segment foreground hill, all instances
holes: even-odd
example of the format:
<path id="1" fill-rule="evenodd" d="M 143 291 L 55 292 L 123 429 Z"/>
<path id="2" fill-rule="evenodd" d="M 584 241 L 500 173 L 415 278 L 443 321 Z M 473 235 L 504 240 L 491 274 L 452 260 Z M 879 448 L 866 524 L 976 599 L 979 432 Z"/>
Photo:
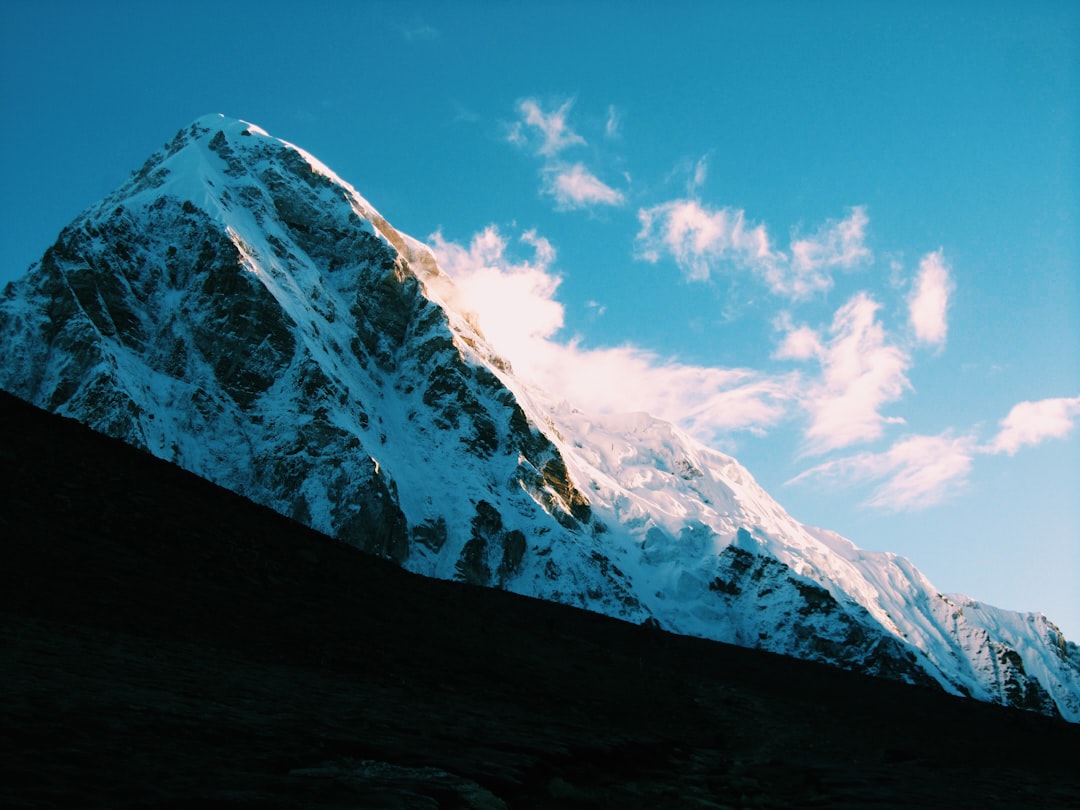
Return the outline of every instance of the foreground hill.
<path id="1" fill-rule="evenodd" d="M 339 543 L 129 446 L 0 393 L 0 456 L 8 473 L 0 524 L 0 678 L 0 733 L 6 753 L 0 766 L 0 803 L 7 807 L 376 807 L 380 808 L 681 807 L 1075 807 L 1080 800 L 1080 726 L 754 650 L 668 634 L 568 607 L 465 584 L 424 578 Z"/>

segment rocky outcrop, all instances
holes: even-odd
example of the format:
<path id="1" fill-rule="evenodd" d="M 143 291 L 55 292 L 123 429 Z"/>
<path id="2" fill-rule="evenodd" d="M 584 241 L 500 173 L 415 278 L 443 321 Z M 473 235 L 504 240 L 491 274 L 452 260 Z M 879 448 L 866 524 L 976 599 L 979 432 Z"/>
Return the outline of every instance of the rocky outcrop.
<path id="1" fill-rule="evenodd" d="M 534 590 L 524 565 L 532 553 L 575 543 L 573 533 L 589 522 L 588 503 L 571 481 L 557 449 L 525 416 L 512 394 L 475 354 L 481 335 L 456 333 L 411 266 L 415 261 L 428 279 L 440 271 L 423 251 L 414 250 L 358 195 L 305 153 L 238 122 L 209 117 L 183 130 L 121 188 L 71 223 L 25 279 L 8 288 L 0 314 L 0 336 L 11 352 L 0 385 L 32 402 L 86 422 L 367 551 L 427 573 L 455 577 L 478 584 Z M 561 568 L 577 574 L 578 587 L 539 585 L 583 605 L 597 586 L 587 564 L 560 550 Z"/>

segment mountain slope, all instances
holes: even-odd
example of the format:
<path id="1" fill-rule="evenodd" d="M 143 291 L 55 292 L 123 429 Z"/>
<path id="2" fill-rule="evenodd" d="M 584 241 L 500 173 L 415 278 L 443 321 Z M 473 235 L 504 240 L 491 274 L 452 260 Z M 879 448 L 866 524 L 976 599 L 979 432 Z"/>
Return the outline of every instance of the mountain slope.
<path id="1" fill-rule="evenodd" d="M 870 807 L 1075 808 L 1080 791 L 1075 765 L 1080 726 L 789 658 L 655 631 L 557 604 L 415 575 L 316 533 L 169 464 L 0 392 L 0 457 L 11 474 L 0 522 L 0 736 L 0 805 L 11 808 L 463 808 Z"/>
<path id="2" fill-rule="evenodd" d="M 1043 617 L 999 611 L 958 596 L 942 596 L 910 563 L 894 555 L 863 552 L 836 535 L 802 526 L 785 513 L 734 459 L 700 445 L 673 426 L 642 414 L 598 418 L 583 414 L 531 387 L 488 344 L 474 316 L 456 306 L 453 286 L 426 247 L 394 230 L 363 197 L 308 153 L 243 122 L 208 115 L 181 132 L 121 188 L 71 223 L 25 278 L 8 287 L 0 304 L 0 342 L 8 359 L 0 373 L 0 386 L 46 409 L 78 419 L 333 536 L 426 575 L 497 587 L 683 633 L 757 647 L 1080 720 L 1080 651 Z"/>

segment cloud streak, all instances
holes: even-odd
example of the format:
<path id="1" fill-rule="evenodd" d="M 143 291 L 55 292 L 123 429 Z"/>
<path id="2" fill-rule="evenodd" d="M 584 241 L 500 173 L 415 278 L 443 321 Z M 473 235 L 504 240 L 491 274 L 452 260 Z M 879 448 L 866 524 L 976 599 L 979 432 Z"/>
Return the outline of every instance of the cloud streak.
<path id="1" fill-rule="evenodd" d="M 942 251 L 938 250 L 923 257 L 912 292 L 908 300 L 909 312 L 909 320 L 917 342 L 939 346 L 943 346 L 947 333 L 947 309 L 954 286 L 950 276 L 950 270 L 943 258 Z"/>
<path id="2" fill-rule="evenodd" d="M 998 433 L 987 444 L 979 444 L 972 432 L 956 436 L 951 430 L 935 435 L 911 435 L 898 440 L 888 450 L 877 453 L 867 452 L 831 460 L 809 469 L 787 482 L 791 484 L 817 483 L 839 488 L 856 486 L 870 482 L 879 482 L 862 505 L 893 512 L 923 509 L 941 502 L 964 490 L 977 457 L 987 455 L 1015 455 L 1020 449 L 1068 437 L 1080 416 L 1080 396 L 1072 398 L 1055 398 L 1017 403 L 1000 423 Z"/>
<path id="3" fill-rule="evenodd" d="M 619 112 L 614 105 L 609 105 L 607 113 L 607 117 L 605 123 L 605 137 L 610 138 L 615 138 L 620 135 L 621 125 L 621 117 Z"/>
<path id="4" fill-rule="evenodd" d="M 834 311 L 830 322 L 808 325 L 784 311 L 773 321 L 779 338 L 767 369 L 695 367 L 633 345 L 593 348 L 563 334 L 565 311 L 556 298 L 560 279 L 554 271 L 555 249 L 533 231 L 523 233 L 515 243 L 491 227 L 475 235 L 467 247 L 433 237 L 441 262 L 458 284 L 459 294 L 495 349 L 511 361 L 518 376 L 584 410 L 600 414 L 641 410 L 677 423 L 707 441 L 727 442 L 734 430 L 763 435 L 777 425 L 802 421 L 801 457 L 826 457 L 787 483 L 868 488 L 865 507 L 892 512 L 925 509 L 963 492 L 979 457 L 1014 453 L 1070 433 L 1080 417 L 1080 397 L 1017 403 L 988 441 L 981 441 L 978 428 L 893 437 L 885 450 L 857 452 L 858 446 L 880 441 L 906 420 L 888 411 L 913 388 L 909 376 L 917 348 L 943 349 L 949 333 L 949 311 L 956 285 L 942 248 L 922 256 L 906 294 L 897 302 L 904 327 L 887 331 L 881 319 L 882 304 L 867 292 L 856 293 Z M 683 197 L 638 208 L 634 257 L 652 263 L 671 260 L 691 283 L 734 274 L 747 275 L 787 306 L 824 301 L 838 274 L 876 261 L 867 243 L 869 220 L 865 207 L 856 206 L 810 230 L 793 230 L 782 244 L 764 222 L 752 220 L 742 208 L 710 205 L 699 197 L 708 177 L 708 156 L 679 165 L 686 185 Z M 628 194 L 603 182 L 584 162 L 564 159 L 567 150 L 588 145 L 569 123 L 573 98 L 552 108 L 528 98 L 517 106 L 520 117 L 508 137 L 542 159 L 541 190 L 562 211 L 626 205 Z M 608 139 L 621 136 L 621 113 L 609 106 L 605 124 L 593 134 Z M 897 277 L 903 266 L 893 259 L 892 295 L 908 286 Z M 515 248 L 533 250 L 531 260 L 514 259 Z M 604 311 L 601 303 L 588 302 L 594 318 Z"/>
<path id="5" fill-rule="evenodd" d="M 519 102 L 518 111 L 521 117 L 510 129 L 507 140 L 532 151 L 544 161 L 541 173 L 541 192 L 555 200 L 557 209 L 565 211 L 592 208 L 599 206 L 621 206 L 625 201 L 624 193 L 603 182 L 581 161 L 572 162 L 561 160 L 560 154 L 571 147 L 587 145 L 586 139 L 571 128 L 568 118 L 574 99 L 565 100 L 556 110 L 548 112 L 533 98 Z M 619 115 L 613 105 L 608 110 L 603 136 L 609 139 L 619 136 Z"/>
<path id="6" fill-rule="evenodd" d="M 585 411 L 600 414 L 643 411 L 680 424 L 699 435 L 719 440 L 732 431 L 762 432 L 786 418 L 799 378 L 794 374 L 775 376 L 744 368 L 714 368 L 681 363 L 633 345 L 588 349 L 575 340 L 560 340 L 558 334 L 564 324 L 564 308 L 555 298 L 560 279 L 552 269 L 556 254 L 548 242 L 530 230 L 518 240 L 534 250 L 534 259 L 523 261 L 512 257 L 511 243 L 493 225 L 473 236 L 467 247 L 447 240 L 438 232 L 429 238 L 440 265 L 454 281 L 454 289 L 440 291 L 444 297 L 452 296 L 451 306 L 473 318 L 493 348 L 510 362 L 517 376 Z"/>
<path id="7" fill-rule="evenodd" d="M 693 199 L 678 200 L 639 210 L 638 217 L 641 228 L 637 236 L 638 257 L 656 264 L 664 254 L 672 256 L 690 280 L 708 280 L 717 262 L 728 260 L 740 266 L 763 267 L 771 263 L 774 255 L 765 227 L 748 223 L 743 211 L 727 208 L 712 211 Z"/>
<path id="8" fill-rule="evenodd" d="M 1014 406 L 1006 417 L 999 422 L 1000 430 L 987 446 L 987 452 L 1014 455 L 1024 446 L 1035 446 L 1051 439 L 1063 439 L 1072 431 L 1080 414 L 1080 396 L 1072 398 L 1054 398 L 1037 401 L 1023 401 Z"/>
<path id="9" fill-rule="evenodd" d="M 550 159 L 571 146 L 585 145 L 585 139 L 571 129 L 567 121 L 568 115 L 574 100 L 570 99 L 551 112 L 545 112 L 535 99 L 527 99 L 519 103 L 518 109 L 523 119 L 512 126 L 508 139 L 513 143 L 521 145 L 532 144 L 536 154 Z M 538 143 L 535 136 L 539 136 Z"/>
<path id="10" fill-rule="evenodd" d="M 582 164 L 578 163 L 570 166 L 551 167 L 545 171 L 544 192 L 555 198 L 560 208 L 567 209 L 578 209 L 599 205 L 618 206 L 624 203 L 624 195 L 601 181 Z"/>
<path id="11" fill-rule="evenodd" d="M 910 386 L 906 373 L 911 362 L 908 354 L 899 347 L 890 343 L 877 315 L 879 304 L 864 293 L 859 293 L 838 310 L 827 332 L 819 332 L 806 326 L 787 328 L 787 333 L 774 355 L 775 359 L 817 360 L 821 375 L 806 387 L 801 396 L 802 405 L 810 419 L 805 435 L 807 453 L 817 454 L 880 438 L 887 423 L 901 423 L 901 419 L 882 416 L 881 410 L 884 406 L 899 399 Z"/>
<path id="12" fill-rule="evenodd" d="M 793 484 L 812 482 L 834 485 L 850 485 L 856 482 L 881 481 L 864 502 L 864 506 L 895 512 L 923 509 L 941 502 L 964 488 L 973 462 L 975 443 L 971 436 L 956 436 L 947 432 L 934 436 L 909 436 L 893 444 L 887 451 L 879 453 L 863 453 L 826 462 L 808 470 L 786 483 Z"/>
<path id="13" fill-rule="evenodd" d="M 554 298 L 561 279 L 549 270 L 556 254 L 549 242 L 534 231 L 526 231 L 518 240 L 533 252 L 533 259 L 512 261 L 507 254 L 509 243 L 493 225 L 473 236 L 467 247 L 445 240 L 438 231 L 429 238 L 440 265 L 453 280 L 454 287 L 439 290 L 449 305 L 477 324 L 487 340 L 500 352 L 512 360 L 530 357 L 536 347 L 554 335 L 563 325 L 564 309 Z"/>
<path id="14" fill-rule="evenodd" d="M 855 295 L 836 311 L 830 325 L 819 329 L 793 323 L 788 315 L 776 322 L 782 336 L 773 359 L 818 364 L 817 375 L 800 370 L 773 374 L 749 368 L 719 368 L 686 364 L 634 345 L 592 348 L 564 335 L 565 307 L 556 299 L 561 279 L 555 269 L 557 253 L 549 241 L 531 229 L 512 240 L 490 225 L 464 245 L 447 240 L 439 232 L 429 238 L 440 264 L 454 282 L 439 291 L 447 305 L 478 326 L 494 350 L 510 362 L 518 378 L 589 413 L 604 414 L 643 411 L 679 424 L 704 440 L 725 443 L 735 431 L 761 435 L 802 413 L 809 419 L 804 431 L 805 453 L 823 454 L 882 438 L 887 425 L 904 422 L 881 412 L 911 387 L 907 375 L 911 360 L 905 349 L 891 340 L 879 319 L 880 304 L 864 292 Z M 981 444 L 974 429 L 962 433 L 951 429 L 935 435 L 907 434 L 880 452 L 861 452 L 824 461 L 792 478 L 787 484 L 823 486 L 834 489 L 871 486 L 862 506 L 887 512 L 914 511 L 934 506 L 964 491 L 979 456 L 1015 454 L 1021 449 L 1068 436 L 1080 418 L 1080 397 L 1018 402 L 1000 422 L 992 439 Z M 933 266 L 936 254 L 927 254 L 920 267 Z"/>
<path id="15" fill-rule="evenodd" d="M 640 229 L 636 240 L 638 258 L 654 263 L 669 255 L 691 281 L 704 281 L 730 267 L 751 272 L 767 285 L 772 294 L 799 301 L 832 287 L 832 271 L 839 268 L 849 269 L 869 260 L 871 256 L 864 243 L 868 218 L 863 207 L 854 207 L 845 219 L 827 221 L 813 236 L 791 240 L 788 253 L 775 249 L 764 224 L 749 222 L 744 210 L 727 207 L 713 209 L 692 198 L 684 198 L 641 209 L 638 214 Z M 703 180 L 704 164 L 699 163 L 701 177 L 695 172 L 694 185 Z"/>

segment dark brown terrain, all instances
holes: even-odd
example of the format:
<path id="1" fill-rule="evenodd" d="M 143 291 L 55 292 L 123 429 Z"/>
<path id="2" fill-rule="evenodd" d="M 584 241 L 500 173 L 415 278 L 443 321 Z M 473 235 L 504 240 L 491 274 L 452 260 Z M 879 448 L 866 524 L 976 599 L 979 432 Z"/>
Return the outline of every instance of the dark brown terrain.
<path id="1" fill-rule="evenodd" d="M 421 578 L 353 550 L 136 450 L 0 394 L 0 457 L 4 470 L 0 575 L 0 804 L 5 807 L 172 808 L 535 808 L 897 807 L 1048 808 L 1080 807 L 1080 726 L 758 652 L 668 634 L 505 593 Z"/>

